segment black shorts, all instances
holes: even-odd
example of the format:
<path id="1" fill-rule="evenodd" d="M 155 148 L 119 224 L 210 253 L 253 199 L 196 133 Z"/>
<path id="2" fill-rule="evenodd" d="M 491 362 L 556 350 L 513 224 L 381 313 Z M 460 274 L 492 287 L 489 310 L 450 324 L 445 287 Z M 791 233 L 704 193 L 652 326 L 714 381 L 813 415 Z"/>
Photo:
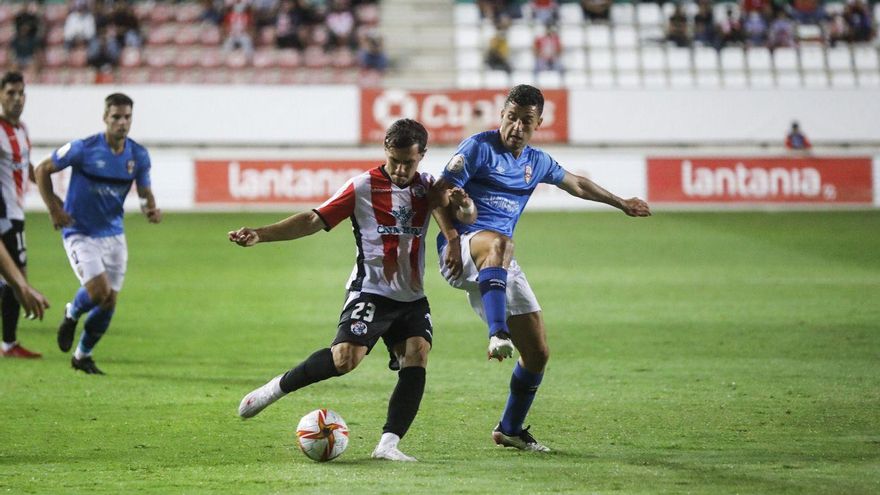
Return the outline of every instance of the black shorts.
<path id="1" fill-rule="evenodd" d="M 21 269 L 25 268 L 27 263 L 26 245 L 24 231 L 24 222 L 19 220 L 6 220 L 11 223 L 11 227 L 0 236 L 5 247 L 17 266 Z"/>
<path id="2" fill-rule="evenodd" d="M 432 344 L 432 325 L 429 305 L 426 298 L 410 302 L 400 302 L 379 295 L 360 292 L 362 293 L 350 293 L 348 302 L 343 309 L 339 321 L 337 334 L 332 344 L 348 342 L 366 346 L 369 353 L 381 337 L 389 351 L 397 344 L 411 337 L 422 337 Z M 359 294 L 352 299 L 351 294 Z"/>

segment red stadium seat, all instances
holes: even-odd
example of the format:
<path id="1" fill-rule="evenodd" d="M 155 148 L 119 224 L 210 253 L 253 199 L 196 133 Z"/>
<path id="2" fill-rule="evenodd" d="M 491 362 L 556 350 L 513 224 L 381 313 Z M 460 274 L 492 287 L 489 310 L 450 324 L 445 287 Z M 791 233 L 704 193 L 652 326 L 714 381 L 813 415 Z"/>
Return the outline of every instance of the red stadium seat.
<path id="1" fill-rule="evenodd" d="M 281 83 L 282 79 L 282 72 L 274 68 L 272 69 L 266 69 L 254 71 L 254 76 L 252 81 L 254 84 L 271 85 L 276 85 Z"/>
<path id="2" fill-rule="evenodd" d="M 54 68 L 44 67 L 40 74 L 39 78 L 40 84 L 61 85 L 67 83 L 67 70 L 62 68 Z"/>
<path id="3" fill-rule="evenodd" d="M 168 23 L 170 24 L 154 25 L 147 36 L 147 44 L 152 45 L 163 45 L 172 43 L 179 29 L 179 25 Z"/>
<path id="4" fill-rule="evenodd" d="M 62 26 L 66 19 L 68 12 L 68 6 L 64 3 L 52 2 L 45 5 L 44 18 L 47 24 L 51 26 L 61 25 Z"/>
<path id="5" fill-rule="evenodd" d="M 357 61 L 353 52 L 348 47 L 341 47 L 333 51 L 330 57 L 332 66 L 336 68 L 344 69 L 353 67 Z"/>
<path id="6" fill-rule="evenodd" d="M 45 67 L 54 68 L 66 66 L 68 57 L 66 50 L 60 45 L 50 46 L 45 52 Z"/>
<path id="7" fill-rule="evenodd" d="M 298 51 L 291 49 L 282 49 L 277 52 L 277 62 L 278 66 L 285 68 L 294 68 L 298 67 L 301 63 L 301 56 Z"/>
<path id="8" fill-rule="evenodd" d="M 91 68 L 76 68 L 72 69 L 69 69 L 67 75 L 67 83 L 74 85 L 84 85 L 93 84 L 96 80 L 96 70 Z"/>
<path id="9" fill-rule="evenodd" d="M 1 49 L 0 50 L 0 67 L 5 67 L 9 62 L 9 50 Z"/>
<path id="10" fill-rule="evenodd" d="M 64 39 L 63 25 L 57 25 L 50 28 L 49 29 L 46 36 L 46 42 L 47 46 L 59 45 L 63 43 Z"/>
<path id="11" fill-rule="evenodd" d="M 205 45 L 215 46 L 220 44 L 221 40 L 221 34 L 220 29 L 216 26 L 211 25 L 207 26 L 204 26 L 201 32 L 199 42 Z"/>
<path id="12" fill-rule="evenodd" d="M 189 2 L 187 3 L 178 4 L 174 10 L 174 17 L 177 22 L 182 23 L 193 23 L 198 19 L 202 11 L 202 7 L 199 2 Z"/>
<path id="13" fill-rule="evenodd" d="M 174 67 L 181 70 L 191 69 L 199 65 L 200 60 L 202 56 L 202 49 L 197 47 L 189 47 L 191 48 L 180 49 L 172 62 Z"/>
<path id="14" fill-rule="evenodd" d="M 85 47 L 78 47 L 70 50 L 68 58 L 68 67 L 84 68 L 87 64 L 87 52 Z"/>
<path id="15" fill-rule="evenodd" d="M 247 55 L 243 51 L 239 50 L 236 50 L 225 53 L 224 61 L 224 65 L 232 69 L 237 69 L 242 68 L 248 65 L 249 61 Z"/>
<path id="16" fill-rule="evenodd" d="M 4 49 L 9 45 L 15 33 L 14 29 L 14 25 L 10 22 L 2 25 L 0 25 L 0 45 L 3 45 Z"/>
<path id="17" fill-rule="evenodd" d="M 119 81 L 124 84 L 145 84 L 149 82 L 150 70 L 151 69 L 139 67 L 137 68 L 129 68 L 120 71 Z"/>
<path id="18" fill-rule="evenodd" d="M 379 21 L 379 10 L 376 4 L 367 3 L 359 5 L 355 10 L 355 16 L 359 24 L 376 25 Z"/>
<path id="19" fill-rule="evenodd" d="M 136 67 L 140 66 L 142 62 L 142 55 L 140 49 L 133 47 L 125 47 L 122 51 L 120 57 L 120 66 L 125 68 L 129 68 Z"/>
<path id="20" fill-rule="evenodd" d="M 278 55 L 279 51 L 274 48 L 262 48 L 255 51 L 253 59 L 253 66 L 260 69 L 276 67 L 278 64 Z"/>
<path id="21" fill-rule="evenodd" d="M 167 23 L 175 18 L 175 8 L 167 3 L 162 2 L 154 4 L 153 8 L 149 9 L 149 14 L 148 18 L 151 23 L 157 25 Z"/>
<path id="22" fill-rule="evenodd" d="M 191 68 L 187 69 L 180 69 L 176 71 L 176 82 L 187 84 L 202 84 L 205 80 L 205 75 L 204 71 L 198 68 Z"/>
<path id="23" fill-rule="evenodd" d="M 179 46 L 184 45 L 191 45 L 196 43 L 199 41 L 201 33 L 201 26 L 197 24 L 186 24 L 174 35 L 174 43 Z"/>
<path id="24" fill-rule="evenodd" d="M 19 6 L 4 2 L 0 4 L 0 24 L 4 24 L 9 23 L 16 14 L 18 10 Z"/>
<path id="25" fill-rule="evenodd" d="M 147 66 L 154 68 L 162 68 L 169 67 L 172 63 L 176 56 L 176 50 L 172 47 L 148 47 L 145 51 L 144 56 Z"/>
<path id="26" fill-rule="evenodd" d="M 324 51 L 323 47 L 314 45 L 311 45 L 306 48 L 303 55 L 305 66 L 311 68 L 319 68 L 328 66 L 330 62 L 330 58 Z"/>
<path id="27" fill-rule="evenodd" d="M 221 68 L 217 68 L 206 72 L 204 82 L 207 84 L 228 84 L 230 80 L 229 70 Z"/>
<path id="28" fill-rule="evenodd" d="M 203 68 L 208 69 L 217 68 L 222 64 L 223 60 L 222 51 L 218 48 L 208 47 L 200 49 L 199 65 Z"/>

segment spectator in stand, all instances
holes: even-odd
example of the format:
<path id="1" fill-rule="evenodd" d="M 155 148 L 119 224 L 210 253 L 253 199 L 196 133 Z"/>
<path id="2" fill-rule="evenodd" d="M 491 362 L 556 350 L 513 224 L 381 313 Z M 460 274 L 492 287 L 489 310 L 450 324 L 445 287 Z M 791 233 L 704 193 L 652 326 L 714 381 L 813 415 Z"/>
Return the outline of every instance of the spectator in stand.
<path id="1" fill-rule="evenodd" d="M 223 0 L 201 0 L 202 7 L 202 11 L 197 19 L 201 22 L 218 26 L 222 24 L 224 17 L 225 5 Z"/>
<path id="2" fill-rule="evenodd" d="M 361 69 L 371 72 L 382 73 L 388 68 L 389 62 L 387 57 L 384 52 L 382 41 L 381 37 L 376 33 L 370 33 L 364 37 L 362 47 L 358 54 L 358 61 Z"/>
<path id="3" fill-rule="evenodd" d="M 808 151 L 813 147 L 805 134 L 801 130 L 797 121 L 791 122 L 791 127 L 785 139 L 785 147 L 790 150 L 797 151 Z"/>
<path id="4" fill-rule="evenodd" d="M 827 17 L 822 4 L 820 0 L 792 0 L 790 12 L 794 20 L 803 24 L 819 24 Z"/>
<path id="5" fill-rule="evenodd" d="M 95 18 L 86 1 L 87 0 L 74 0 L 69 13 L 66 18 L 63 30 L 64 47 L 69 50 L 77 46 L 87 46 L 96 35 L 96 27 Z"/>
<path id="6" fill-rule="evenodd" d="M 610 19 L 610 12 L 613 1 L 611 0 L 580 0 L 580 4 L 582 9 L 584 18 L 592 22 L 608 22 Z"/>
<path id="7" fill-rule="evenodd" d="M 498 23 L 503 18 L 522 18 L 522 12 L 518 0 L 477 0 L 477 5 L 483 19 L 488 20 L 494 23 Z"/>
<path id="8" fill-rule="evenodd" d="M 850 42 L 863 42 L 870 41 L 874 36 L 874 28 L 868 6 L 861 0 L 853 0 L 846 5 L 844 12 L 844 18 L 847 24 L 847 28 Z"/>
<path id="9" fill-rule="evenodd" d="M 510 73 L 512 69 L 509 59 L 510 53 L 510 49 L 507 37 L 507 29 L 510 23 L 508 18 L 502 17 L 496 27 L 496 31 L 490 40 L 485 58 L 485 62 L 488 67 L 493 70 L 501 70 Z"/>
<path id="10" fill-rule="evenodd" d="M 682 3 L 676 3 L 673 13 L 669 17 L 666 33 L 666 39 L 679 47 L 689 47 L 691 43 L 688 31 L 688 19 L 683 7 Z"/>
<path id="11" fill-rule="evenodd" d="M 234 0 L 232 6 L 225 15 L 223 23 L 226 36 L 223 47 L 226 52 L 241 49 L 250 60 L 254 50 L 254 21 L 247 0 Z"/>
<path id="12" fill-rule="evenodd" d="M 698 5 L 698 10 L 694 17 L 693 23 L 694 35 L 694 41 L 706 46 L 716 46 L 716 35 L 713 8 L 711 0 L 699 0 Z"/>
<path id="13" fill-rule="evenodd" d="M 279 10 L 275 25 L 276 45 L 279 48 L 291 48 L 299 50 L 303 50 L 307 44 L 308 34 L 308 28 L 303 29 L 303 23 L 296 8 L 296 4 L 291 0 L 283 0 Z"/>
<path id="14" fill-rule="evenodd" d="M 87 49 L 87 61 L 89 65 L 103 72 L 108 73 L 117 67 L 119 62 L 121 51 L 121 47 L 118 41 L 116 29 L 113 25 L 100 27 L 98 34 L 90 42 Z"/>
<path id="15" fill-rule="evenodd" d="M 530 5 L 533 19 L 536 23 L 545 24 L 555 24 L 558 19 L 558 14 L 559 6 L 556 0 L 531 0 Z"/>
<path id="16" fill-rule="evenodd" d="M 15 70 L 21 71 L 33 66 L 38 71 L 41 53 L 45 43 L 44 32 L 44 24 L 39 4 L 35 1 L 31 0 L 26 5 L 14 18 L 15 33 L 10 43 L 12 50 L 12 62 Z"/>
<path id="17" fill-rule="evenodd" d="M 746 38 L 746 42 L 748 46 L 762 46 L 766 45 L 768 24 L 764 16 L 760 12 L 752 11 L 748 13 L 743 26 Z"/>
<path id="18" fill-rule="evenodd" d="M 355 19 L 350 5 L 348 0 L 333 0 L 329 11 L 324 19 L 330 35 L 329 41 L 332 48 L 345 47 L 353 48 L 356 46 L 355 31 Z"/>
<path id="19" fill-rule="evenodd" d="M 842 13 L 840 12 L 835 12 L 825 27 L 825 32 L 827 33 L 828 43 L 831 47 L 835 47 L 840 41 L 845 43 L 850 40 L 849 27 Z"/>
<path id="20" fill-rule="evenodd" d="M 725 18 L 720 21 L 717 26 L 717 39 L 719 48 L 734 44 L 742 44 L 745 39 L 742 18 L 734 13 L 734 8 L 727 6 Z"/>
<path id="21" fill-rule="evenodd" d="M 763 13 L 766 5 L 770 4 L 772 0 L 741 0 L 741 9 L 743 13 L 743 17 L 747 17 L 752 12 Z"/>
<path id="22" fill-rule="evenodd" d="M 275 25 L 279 11 L 279 0 L 250 0 L 250 5 L 253 13 L 254 23 L 257 31 L 259 31 L 266 27 L 272 27 Z"/>
<path id="23" fill-rule="evenodd" d="M 123 1 L 118 1 L 113 5 L 113 9 L 109 17 L 109 21 L 115 28 L 117 39 L 117 44 L 121 47 L 129 46 L 139 48 L 143 45 L 143 35 L 140 28 L 140 23 L 130 4 Z"/>
<path id="24" fill-rule="evenodd" d="M 785 47 L 793 47 L 796 45 L 795 36 L 795 26 L 793 22 L 788 16 L 784 10 L 780 9 L 776 12 L 776 17 L 770 25 L 768 29 L 767 40 L 767 47 L 772 50 L 776 48 Z"/>
<path id="25" fill-rule="evenodd" d="M 562 71 L 561 59 L 562 50 L 560 38 L 555 24 L 547 24 L 546 30 L 543 34 L 536 36 L 534 43 L 535 65 L 535 72 L 546 71 Z"/>

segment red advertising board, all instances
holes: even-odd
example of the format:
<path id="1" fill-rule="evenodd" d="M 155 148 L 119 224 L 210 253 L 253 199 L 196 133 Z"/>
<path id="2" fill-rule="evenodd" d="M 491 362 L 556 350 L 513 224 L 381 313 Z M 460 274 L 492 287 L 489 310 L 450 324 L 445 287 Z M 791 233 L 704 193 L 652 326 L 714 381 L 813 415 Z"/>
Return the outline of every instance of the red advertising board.
<path id="1" fill-rule="evenodd" d="M 482 128 L 486 130 L 498 128 L 502 108 L 507 95 L 507 90 L 454 90 L 418 91 L 371 89 L 361 89 L 361 140 L 365 143 L 383 143 L 386 130 L 395 121 L 401 118 L 410 118 L 421 122 L 429 132 L 429 143 L 457 144 L 464 138 L 465 128 L 471 121 L 474 108 L 482 109 Z M 543 124 L 532 139 L 538 143 L 563 143 L 568 141 L 568 93 L 564 90 L 544 90 Z"/>
<path id="2" fill-rule="evenodd" d="M 195 160 L 195 201 L 196 205 L 215 204 L 264 204 L 297 203 L 319 204 L 328 198 L 350 178 L 383 163 L 384 159 L 378 157 L 374 160 L 335 160 L 331 161 L 313 160 Z"/>
<path id="3" fill-rule="evenodd" d="M 697 203 L 780 203 L 848 204 L 869 204 L 873 203 L 872 160 L 868 157 L 677 157 L 653 158 L 649 157 L 647 163 L 648 200 L 654 202 Z"/>

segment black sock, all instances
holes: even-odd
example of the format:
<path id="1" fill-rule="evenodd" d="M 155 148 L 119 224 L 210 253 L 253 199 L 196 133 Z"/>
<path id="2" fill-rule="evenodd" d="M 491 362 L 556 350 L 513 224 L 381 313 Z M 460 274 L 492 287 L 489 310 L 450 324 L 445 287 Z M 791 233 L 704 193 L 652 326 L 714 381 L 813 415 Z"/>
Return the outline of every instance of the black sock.
<path id="1" fill-rule="evenodd" d="M 403 438 L 414 420 L 418 411 L 426 383 L 426 371 L 424 367 L 413 366 L 401 369 L 398 373 L 398 382 L 389 401 L 387 420 L 383 428 L 383 433 L 393 433 Z"/>
<path id="2" fill-rule="evenodd" d="M 3 341 L 11 343 L 16 341 L 17 328 L 20 312 L 20 304 L 15 298 L 13 290 L 6 285 L 2 290 L 2 296 L 0 296 L 0 312 L 2 312 L 2 327 Z"/>
<path id="3" fill-rule="evenodd" d="M 331 350 L 328 347 L 315 352 L 300 364 L 293 368 L 283 375 L 280 381 L 280 389 L 286 393 L 289 393 L 306 386 L 326 379 L 340 375 L 335 366 Z"/>

